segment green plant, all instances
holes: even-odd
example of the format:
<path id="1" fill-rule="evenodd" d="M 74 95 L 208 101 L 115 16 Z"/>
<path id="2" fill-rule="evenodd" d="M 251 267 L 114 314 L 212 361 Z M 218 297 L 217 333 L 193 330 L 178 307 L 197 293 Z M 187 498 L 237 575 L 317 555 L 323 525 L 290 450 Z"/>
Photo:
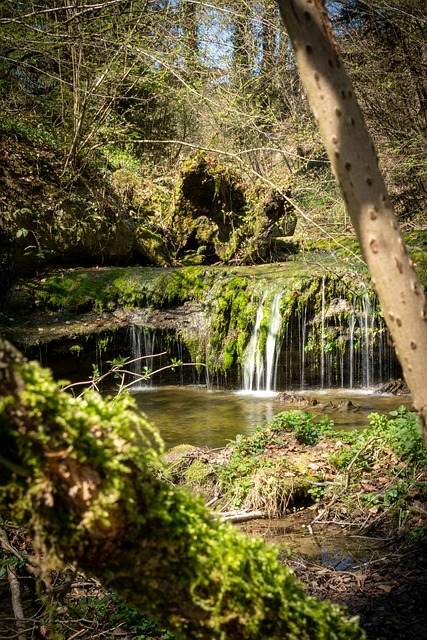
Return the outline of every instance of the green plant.
<path id="1" fill-rule="evenodd" d="M 324 416 L 319 422 L 314 422 L 315 416 L 316 415 L 297 410 L 282 412 L 276 415 L 270 424 L 271 431 L 278 431 L 283 430 L 293 432 L 297 440 L 301 444 L 310 445 L 314 445 L 319 441 L 322 436 L 330 435 L 333 430 L 334 423 L 328 416 Z"/>

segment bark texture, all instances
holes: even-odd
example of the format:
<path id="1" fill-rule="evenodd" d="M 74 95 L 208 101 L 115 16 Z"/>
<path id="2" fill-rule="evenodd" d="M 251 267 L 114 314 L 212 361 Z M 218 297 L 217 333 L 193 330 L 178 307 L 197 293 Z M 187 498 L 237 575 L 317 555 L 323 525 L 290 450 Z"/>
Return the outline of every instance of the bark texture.
<path id="1" fill-rule="evenodd" d="M 324 5 L 323 0 L 279 0 L 280 10 L 294 48 L 297 63 L 306 92 L 360 244 L 362 252 L 370 273 L 372 284 L 377 293 L 387 325 L 393 337 L 406 381 L 411 391 L 415 408 L 419 414 L 425 441 L 427 444 L 427 386 L 425 382 L 427 367 L 427 307 L 424 291 L 417 277 L 397 222 L 378 163 L 377 154 L 357 102 L 353 88 L 342 62 Z"/>
<path id="2" fill-rule="evenodd" d="M 182 631 L 185 638 L 245 640 L 314 639 L 357 639 L 365 637 L 355 621 L 346 619 L 338 606 L 306 596 L 290 570 L 279 563 L 275 549 L 266 547 L 260 540 L 248 538 L 228 524 L 217 521 L 201 502 L 158 479 L 155 475 L 160 463 L 154 447 L 159 438 L 128 397 L 104 401 L 98 394 L 90 393 L 77 400 L 65 393 L 53 382 L 49 373 L 34 362 L 28 363 L 8 344 L 0 339 L 0 483 L 3 499 L 1 514 L 23 521 L 32 528 L 49 568 L 53 556 L 75 564 L 89 575 L 94 575 L 143 613 L 157 619 L 173 630 Z"/>

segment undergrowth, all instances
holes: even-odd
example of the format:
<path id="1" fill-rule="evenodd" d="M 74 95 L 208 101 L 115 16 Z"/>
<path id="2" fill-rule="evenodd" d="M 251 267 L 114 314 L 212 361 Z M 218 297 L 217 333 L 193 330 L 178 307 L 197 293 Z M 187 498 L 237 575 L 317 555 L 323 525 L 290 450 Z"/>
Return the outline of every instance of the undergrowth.
<path id="1" fill-rule="evenodd" d="M 310 498 L 314 485 L 317 489 L 323 480 L 316 471 L 310 468 L 311 460 L 309 454 L 304 457 L 304 445 L 314 445 L 332 432 L 333 422 L 326 416 L 316 423 L 314 415 L 301 411 L 296 410 L 280 413 L 266 426 L 258 427 L 252 437 L 239 436 L 230 445 L 233 451 L 227 462 L 215 466 L 222 489 L 234 508 L 259 509 L 270 516 L 281 516 L 290 509 Z M 302 446 L 297 461 L 295 456 L 286 452 L 298 450 Z"/>
<path id="2" fill-rule="evenodd" d="M 351 514 L 354 520 L 364 519 L 363 529 L 371 531 L 376 528 L 387 530 L 394 529 L 401 534 L 414 538 L 423 537 L 427 532 L 427 523 L 425 505 L 427 498 L 427 453 L 423 445 L 421 428 L 416 414 L 401 406 L 398 410 L 392 411 L 387 415 L 375 413 L 371 414 L 369 427 L 361 432 L 339 433 L 344 443 L 339 452 L 332 453 L 329 457 L 329 461 L 337 471 L 345 474 L 344 487 L 334 500 L 332 511 Z"/>

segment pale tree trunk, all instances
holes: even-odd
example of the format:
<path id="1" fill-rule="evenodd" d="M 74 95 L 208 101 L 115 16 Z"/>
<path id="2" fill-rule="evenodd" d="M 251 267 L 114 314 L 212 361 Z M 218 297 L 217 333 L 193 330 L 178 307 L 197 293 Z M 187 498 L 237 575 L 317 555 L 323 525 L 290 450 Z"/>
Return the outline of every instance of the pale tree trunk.
<path id="1" fill-rule="evenodd" d="M 379 168 L 377 155 L 356 99 L 352 85 L 345 69 L 332 33 L 332 29 L 322 0 L 279 0 L 280 10 L 292 42 L 303 84 L 354 227 L 371 276 L 372 285 L 377 293 L 385 320 L 393 338 L 406 381 L 411 391 L 415 408 L 419 414 L 425 443 L 427 443 L 427 386 L 425 379 L 427 368 L 427 307 L 424 291 L 417 277 L 401 233 Z"/>

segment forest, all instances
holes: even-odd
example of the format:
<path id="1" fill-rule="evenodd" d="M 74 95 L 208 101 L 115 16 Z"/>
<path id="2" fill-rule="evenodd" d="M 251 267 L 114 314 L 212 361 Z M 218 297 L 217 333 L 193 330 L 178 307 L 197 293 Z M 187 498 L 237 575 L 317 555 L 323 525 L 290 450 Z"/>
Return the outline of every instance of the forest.
<path id="1" fill-rule="evenodd" d="M 58 0 L 7 2 L 0 9 L 0 551 L 0 638 L 36 639 L 113 638 L 137 639 L 424 638 L 426 617 L 422 606 L 425 583 L 427 514 L 427 401 L 424 375 L 427 353 L 425 284 L 427 269 L 427 18 L 423 0 L 262 0 L 255 2 L 179 0 Z M 243 365 L 248 349 L 268 348 L 275 303 L 284 342 L 298 324 L 302 346 L 288 348 L 286 366 L 322 388 L 331 378 L 352 389 L 358 365 L 365 384 L 375 375 L 355 359 L 375 360 L 391 350 L 403 379 L 389 383 L 409 401 L 383 416 L 372 412 L 363 430 L 335 431 L 325 405 L 305 395 L 279 394 L 289 408 L 250 435 L 238 436 L 219 451 L 183 445 L 167 452 L 158 432 L 127 392 L 130 361 L 116 350 L 136 313 L 163 335 L 165 348 L 175 354 L 157 367 L 173 372 L 188 365 L 231 386 L 248 374 Z M 243 527 L 223 521 L 228 512 L 266 518 L 294 517 L 307 532 L 330 523 L 357 537 L 379 541 L 384 556 L 345 572 L 300 565 L 290 553 L 264 543 L 257 534 L 261 525 Z M 64 370 L 77 377 L 93 341 L 96 346 L 92 377 L 81 395 L 61 380 Z M 106 368 L 120 384 L 113 397 L 102 391 Z M 253 354 L 252 375 L 267 376 Z M 140 366 L 137 375 L 144 380 L 153 372 Z M 347 401 L 345 411 L 361 410 Z M 344 408 L 331 402 L 330 412 Z"/>

